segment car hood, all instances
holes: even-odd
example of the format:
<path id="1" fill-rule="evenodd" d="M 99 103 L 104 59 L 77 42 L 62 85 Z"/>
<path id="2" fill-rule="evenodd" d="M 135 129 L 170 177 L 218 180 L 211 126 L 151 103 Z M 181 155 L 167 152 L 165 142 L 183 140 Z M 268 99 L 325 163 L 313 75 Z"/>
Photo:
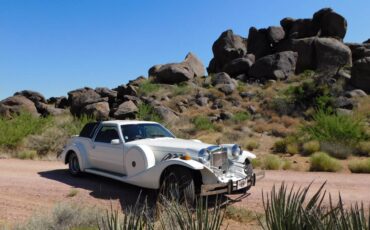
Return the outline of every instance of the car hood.
<path id="1" fill-rule="evenodd" d="M 200 149 L 206 148 L 213 145 L 207 144 L 197 140 L 188 140 L 176 138 L 156 138 L 154 139 L 146 139 L 136 140 L 129 143 L 131 144 L 142 145 L 146 145 L 152 148 L 152 150 L 158 151 L 162 150 L 164 151 L 171 150 L 177 152 L 181 152 L 198 153 Z"/>

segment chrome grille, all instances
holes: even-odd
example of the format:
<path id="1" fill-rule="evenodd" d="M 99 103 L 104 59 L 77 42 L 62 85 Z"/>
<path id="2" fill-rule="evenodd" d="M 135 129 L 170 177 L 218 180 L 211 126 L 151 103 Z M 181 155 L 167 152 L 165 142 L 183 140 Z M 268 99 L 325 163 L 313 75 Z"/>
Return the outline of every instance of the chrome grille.
<path id="1" fill-rule="evenodd" d="M 228 161 L 227 152 L 223 150 L 221 151 L 215 152 L 211 154 L 211 167 L 217 170 L 222 170 L 220 171 L 226 172 L 228 169 Z"/>

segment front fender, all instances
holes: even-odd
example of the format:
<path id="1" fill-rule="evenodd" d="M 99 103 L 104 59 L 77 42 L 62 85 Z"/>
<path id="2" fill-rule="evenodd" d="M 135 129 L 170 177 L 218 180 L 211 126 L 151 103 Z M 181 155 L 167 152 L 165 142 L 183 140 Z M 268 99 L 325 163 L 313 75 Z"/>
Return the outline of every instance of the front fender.
<path id="1" fill-rule="evenodd" d="M 237 162 L 242 163 L 244 163 L 246 159 L 255 159 L 256 157 L 256 155 L 251 152 L 247 151 L 243 151 L 241 155 L 238 157 Z"/>
<path id="2" fill-rule="evenodd" d="M 172 159 L 161 162 L 150 168 L 142 172 L 127 178 L 127 182 L 142 187 L 153 189 L 159 189 L 160 187 L 160 179 L 162 174 L 165 169 L 171 166 L 180 166 L 188 168 L 192 170 L 202 170 L 204 167 L 204 165 L 197 161 L 193 160 L 184 160 L 177 158 L 176 159 Z"/>

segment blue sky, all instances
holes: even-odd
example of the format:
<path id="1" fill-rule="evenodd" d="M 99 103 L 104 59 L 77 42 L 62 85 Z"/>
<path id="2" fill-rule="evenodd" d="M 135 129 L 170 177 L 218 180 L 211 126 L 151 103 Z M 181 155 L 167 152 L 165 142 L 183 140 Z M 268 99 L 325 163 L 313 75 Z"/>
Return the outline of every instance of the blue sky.
<path id="1" fill-rule="evenodd" d="M 349 25 L 345 41 L 361 42 L 370 37 L 370 0 L 351 1 L 339 0 L 334 1 L 324 0 L 280 0 L 260 1 L 238 0 L 188 0 L 184 1 L 164 0 L 121 0 L 117 1 L 77 0 L 0 0 L 0 100 L 22 89 L 31 89 L 43 93 L 46 97 L 64 95 L 70 90 L 85 86 L 95 87 L 104 86 L 112 88 L 140 75 L 146 75 L 149 68 L 155 64 L 181 61 L 189 51 L 193 52 L 207 65 L 212 56 L 211 46 L 220 33 L 230 28 L 236 33 L 246 37 L 250 26 L 261 28 L 273 25 L 279 25 L 279 21 L 284 17 L 304 18 L 311 17 L 314 12 L 324 7 L 330 7 L 346 17 Z"/>

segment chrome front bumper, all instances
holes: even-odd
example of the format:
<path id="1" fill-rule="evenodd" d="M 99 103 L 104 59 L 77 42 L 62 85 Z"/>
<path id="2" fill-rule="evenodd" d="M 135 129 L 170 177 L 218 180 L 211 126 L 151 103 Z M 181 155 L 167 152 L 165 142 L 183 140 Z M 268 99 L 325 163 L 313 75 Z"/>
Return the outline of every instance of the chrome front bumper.
<path id="1" fill-rule="evenodd" d="M 229 182 L 225 183 L 210 184 L 202 185 L 201 187 L 201 191 L 200 195 L 202 196 L 206 196 L 220 194 L 230 194 L 237 191 L 247 188 L 246 191 L 252 186 L 255 186 L 257 180 L 264 178 L 266 172 L 262 171 L 261 172 L 255 173 L 242 179 L 247 179 L 247 184 L 244 188 L 238 189 L 237 185 L 238 181 L 234 181 L 230 180 Z"/>

